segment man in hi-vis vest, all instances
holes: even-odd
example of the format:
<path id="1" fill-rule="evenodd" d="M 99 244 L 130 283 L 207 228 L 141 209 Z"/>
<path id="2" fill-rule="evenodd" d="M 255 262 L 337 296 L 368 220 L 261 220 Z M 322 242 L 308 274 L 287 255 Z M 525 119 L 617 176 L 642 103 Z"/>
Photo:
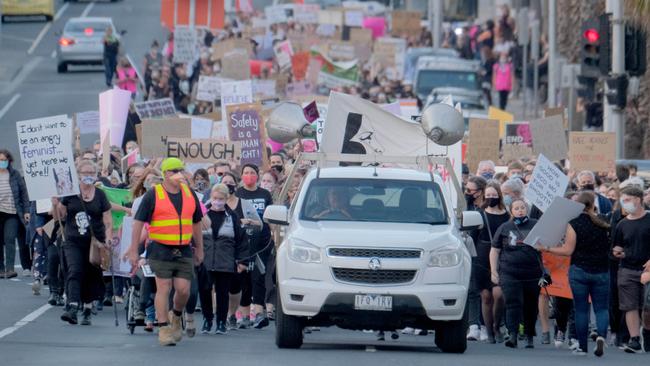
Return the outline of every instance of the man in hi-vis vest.
<path id="1" fill-rule="evenodd" d="M 191 281 L 194 273 L 194 265 L 199 265 L 204 257 L 202 236 L 200 224 L 202 216 L 202 212 L 197 196 L 183 181 L 184 164 L 180 159 L 168 158 L 163 161 L 161 168 L 164 179 L 163 183 L 153 187 L 144 195 L 140 206 L 134 218 L 131 244 L 125 256 L 136 269 L 139 258 L 138 247 L 141 241 L 143 228 L 148 224 L 148 244 L 145 251 L 148 264 L 155 275 L 157 290 L 155 300 L 156 317 L 159 325 L 159 341 L 162 346 L 174 345 L 182 339 L 181 316 L 189 297 Z M 169 295 L 173 285 L 175 292 L 172 310 L 168 312 Z"/>

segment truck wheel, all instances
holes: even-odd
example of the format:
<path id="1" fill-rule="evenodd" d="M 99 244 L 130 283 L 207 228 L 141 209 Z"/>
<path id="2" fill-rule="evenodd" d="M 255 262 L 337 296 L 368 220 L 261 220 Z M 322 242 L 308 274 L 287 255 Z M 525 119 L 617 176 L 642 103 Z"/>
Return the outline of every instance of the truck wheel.
<path id="1" fill-rule="evenodd" d="M 62 62 L 58 64 L 57 68 L 57 72 L 60 73 L 66 73 L 68 69 L 68 67 L 67 63 L 63 62 Z"/>
<path id="2" fill-rule="evenodd" d="M 278 348 L 300 348 L 303 342 L 303 326 L 301 318 L 284 314 L 281 302 L 280 296 L 278 293 L 278 297 L 276 311 L 276 344 Z"/>
<path id="3" fill-rule="evenodd" d="M 468 328 L 468 308 L 466 306 L 463 318 L 456 321 L 441 322 L 437 328 L 436 326 L 435 337 L 435 343 L 442 352 L 447 353 L 464 353 L 467 347 L 467 341 L 466 336 Z"/>

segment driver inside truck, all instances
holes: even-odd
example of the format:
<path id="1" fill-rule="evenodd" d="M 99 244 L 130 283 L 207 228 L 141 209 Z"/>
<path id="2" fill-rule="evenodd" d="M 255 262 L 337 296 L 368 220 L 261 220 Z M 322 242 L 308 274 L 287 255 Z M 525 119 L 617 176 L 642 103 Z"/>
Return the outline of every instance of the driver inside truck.
<path id="1" fill-rule="evenodd" d="M 326 194 L 328 208 L 313 216 L 314 219 L 353 219 L 349 212 L 349 195 L 345 187 L 329 187 Z"/>

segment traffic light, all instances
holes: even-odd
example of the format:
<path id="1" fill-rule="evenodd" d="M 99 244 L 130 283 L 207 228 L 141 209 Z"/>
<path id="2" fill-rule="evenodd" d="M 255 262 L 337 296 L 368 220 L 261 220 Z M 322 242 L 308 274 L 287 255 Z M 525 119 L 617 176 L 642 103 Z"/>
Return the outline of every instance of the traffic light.
<path id="1" fill-rule="evenodd" d="M 626 25 L 625 30 L 625 68 L 630 76 L 640 76 L 644 74 L 647 66 L 646 55 L 646 35 L 644 31 L 637 27 L 630 25 Z"/>
<path id="2" fill-rule="evenodd" d="M 628 80 L 626 75 L 619 75 L 619 76 L 608 78 L 606 79 L 607 87 L 606 97 L 609 105 L 612 105 L 620 109 L 625 108 L 627 100 L 627 96 Z"/>
<path id="3" fill-rule="evenodd" d="M 591 18 L 583 22 L 581 33 L 581 75 L 591 77 L 599 77 L 601 73 L 600 68 L 600 48 L 602 40 L 601 27 L 601 22 L 599 18 Z"/>
<path id="4" fill-rule="evenodd" d="M 603 14 L 598 17 L 599 25 L 600 36 L 599 57 L 599 66 L 601 75 L 606 76 L 610 75 L 611 69 L 612 51 L 611 42 L 612 38 L 611 35 L 611 31 L 610 14 Z"/>

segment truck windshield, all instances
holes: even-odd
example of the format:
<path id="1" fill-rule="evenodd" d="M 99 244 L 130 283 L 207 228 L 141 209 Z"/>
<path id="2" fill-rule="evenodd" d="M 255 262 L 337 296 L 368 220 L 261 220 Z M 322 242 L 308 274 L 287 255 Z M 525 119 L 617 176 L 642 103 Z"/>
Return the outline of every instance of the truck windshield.
<path id="1" fill-rule="evenodd" d="M 437 225 L 448 224 L 448 219 L 440 187 L 435 182 L 427 182 L 399 180 L 356 179 L 342 178 L 323 178 L 312 181 L 303 202 L 301 219 L 311 221 L 346 221 L 365 222 L 410 223 Z"/>
<path id="2" fill-rule="evenodd" d="M 417 95 L 429 95 L 433 89 L 441 87 L 453 87 L 473 90 L 477 90 L 478 88 L 476 73 L 469 71 L 436 70 L 435 70 L 421 70 L 417 76 Z"/>

